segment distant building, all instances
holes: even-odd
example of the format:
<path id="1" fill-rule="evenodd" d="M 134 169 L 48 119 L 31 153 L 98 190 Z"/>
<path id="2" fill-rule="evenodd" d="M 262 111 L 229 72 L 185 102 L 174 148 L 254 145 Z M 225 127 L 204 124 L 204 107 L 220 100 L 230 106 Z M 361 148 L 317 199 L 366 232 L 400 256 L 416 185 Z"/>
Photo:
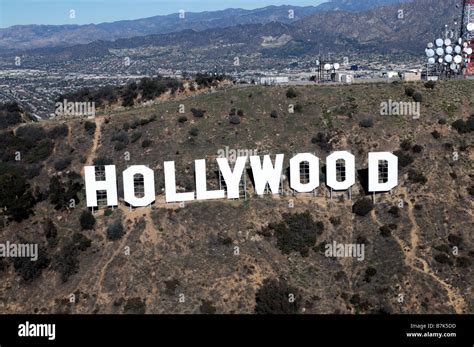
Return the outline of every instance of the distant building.
<path id="1" fill-rule="evenodd" d="M 398 72 L 396 71 L 387 71 L 382 73 L 382 77 L 385 77 L 389 79 L 394 78 L 398 78 L 399 76 Z"/>
<path id="2" fill-rule="evenodd" d="M 402 73 L 402 77 L 403 81 L 420 81 L 421 79 L 421 72 L 419 71 L 408 71 Z"/>
<path id="3" fill-rule="evenodd" d="M 334 81 L 340 83 L 345 83 L 349 84 L 353 82 L 353 78 L 354 78 L 352 74 L 343 72 L 338 72 L 335 74 L 335 78 Z"/>
<path id="4" fill-rule="evenodd" d="M 288 77 L 278 76 L 267 76 L 265 77 L 261 77 L 260 80 L 260 84 L 263 85 L 273 85 L 280 84 L 289 83 L 289 79 Z"/>

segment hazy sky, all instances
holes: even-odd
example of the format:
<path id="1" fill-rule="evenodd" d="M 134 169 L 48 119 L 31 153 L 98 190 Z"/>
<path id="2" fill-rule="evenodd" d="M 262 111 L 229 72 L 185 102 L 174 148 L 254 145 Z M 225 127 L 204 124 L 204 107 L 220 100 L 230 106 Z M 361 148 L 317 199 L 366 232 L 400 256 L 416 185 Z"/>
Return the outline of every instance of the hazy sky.
<path id="1" fill-rule="evenodd" d="M 297 6 L 317 5 L 330 0 L 0 0 L 0 27 L 6 27 L 19 24 L 82 24 L 108 22 L 126 19 L 133 19 L 149 17 L 156 15 L 175 13 L 182 9 L 189 12 L 195 12 L 233 8 L 244 8 L 249 9 L 275 5 L 289 4 Z M 76 19 L 71 19 L 69 14 L 71 9 L 75 10 Z"/>

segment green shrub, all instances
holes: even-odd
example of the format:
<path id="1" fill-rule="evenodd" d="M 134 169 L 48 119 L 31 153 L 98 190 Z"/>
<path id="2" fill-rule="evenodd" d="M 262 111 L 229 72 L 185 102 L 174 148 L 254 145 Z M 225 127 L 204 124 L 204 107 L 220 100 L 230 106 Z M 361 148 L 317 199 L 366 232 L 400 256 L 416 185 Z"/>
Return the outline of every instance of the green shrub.
<path id="1" fill-rule="evenodd" d="M 423 97 L 421 93 L 422 92 L 415 92 L 413 95 L 413 99 L 415 102 L 419 102 L 421 103 L 423 99 Z"/>
<path id="2" fill-rule="evenodd" d="M 405 151 L 409 151 L 410 150 L 412 146 L 412 142 L 410 140 L 406 139 L 404 140 L 400 143 L 400 148 Z"/>
<path id="3" fill-rule="evenodd" d="M 204 116 L 206 112 L 207 111 L 199 109 L 193 108 L 192 107 L 191 111 L 194 117 L 200 118 L 204 117 Z"/>
<path id="4" fill-rule="evenodd" d="M 419 183 L 423 185 L 427 182 L 427 179 L 422 173 L 412 169 L 413 170 L 409 170 L 408 175 L 408 179 L 414 183 Z"/>
<path id="5" fill-rule="evenodd" d="M 116 151 L 120 151 L 125 149 L 127 147 L 126 144 L 125 144 L 121 142 L 117 142 L 114 146 L 114 150 Z"/>
<path id="6" fill-rule="evenodd" d="M 459 133 L 461 134 L 465 134 L 470 132 L 473 130 L 468 124 L 468 123 L 461 119 L 458 119 L 452 123 L 452 127 Z"/>
<path id="7" fill-rule="evenodd" d="M 290 87 L 287 91 L 286 93 L 286 97 L 292 99 L 290 98 L 294 98 L 298 96 L 298 94 L 294 88 Z"/>
<path id="8" fill-rule="evenodd" d="M 240 122 L 240 117 L 233 115 L 235 116 L 231 116 L 230 119 L 230 123 L 234 125 L 236 125 L 240 124 L 241 120 Z"/>
<path id="9" fill-rule="evenodd" d="M 392 216 L 397 218 L 400 217 L 401 211 L 399 207 L 394 205 L 393 207 L 392 205 L 388 211 L 388 213 L 392 215 Z"/>
<path id="10" fill-rule="evenodd" d="M 151 146 L 152 145 L 152 141 L 147 139 L 146 139 L 144 140 L 143 140 L 141 144 L 142 148 L 147 148 Z"/>
<path id="11" fill-rule="evenodd" d="M 42 270 L 48 267 L 50 260 L 46 257 L 47 251 L 42 247 L 38 247 L 38 259 L 35 261 L 31 261 L 31 259 L 26 257 L 19 257 L 13 258 L 13 262 L 14 268 L 18 274 L 25 283 L 29 283 L 33 282 L 36 278 L 40 277 Z"/>
<path id="12" fill-rule="evenodd" d="M 136 142 L 141 138 L 142 134 L 141 132 L 136 131 L 132 133 L 131 138 L 131 142 L 134 143 Z"/>
<path id="13" fill-rule="evenodd" d="M 89 230 L 93 229 L 96 222 L 96 220 L 92 213 L 88 210 L 85 210 L 81 213 L 80 218 L 80 222 L 81 230 Z"/>
<path id="14" fill-rule="evenodd" d="M 135 298 L 128 299 L 124 307 L 124 313 L 127 314 L 140 314 L 142 315 L 146 313 L 146 305 L 144 301 L 138 297 L 133 297 Z"/>
<path id="15" fill-rule="evenodd" d="M 112 241 L 118 240 L 122 238 L 124 234 L 124 229 L 121 221 L 119 219 L 107 227 L 107 238 Z"/>
<path id="16" fill-rule="evenodd" d="M 331 144 L 329 142 L 329 138 L 327 135 L 320 132 L 318 132 L 316 136 L 312 137 L 311 142 L 311 143 L 316 144 L 323 150 L 328 151 L 330 151 L 332 148 Z"/>
<path id="17" fill-rule="evenodd" d="M 294 251 L 298 252 L 303 256 L 307 256 L 310 248 L 314 246 L 317 236 L 321 234 L 324 229 L 324 224 L 321 222 L 315 222 L 308 211 L 303 213 L 287 214 L 283 215 L 283 220 L 278 223 L 270 223 L 268 228 L 273 231 L 274 235 L 277 239 L 277 246 L 284 254 L 288 254 Z"/>
<path id="18" fill-rule="evenodd" d="M 374 123 L 373 118 L 370 117 L 362 119 L 359 123 L 359 125 L 364 128 L 369 128 L 373 127 Z"/>
<path id="19" fill-rule="evenodd" d="M 129 143 L 128 133 L 126 131 L 122 130 L 112 135 L 111 140 L 112 141 L 120 142 L 126 145 L 127 144 Z"/>
<path id="20" fill-rule="evenodd" d="M 52 247 L 56 246 L 58 242 L 57 234 L 58 236 L 58 234 L 56 226 L 50 218 L 46 218 L 44 222 L 43 223 L 43 229 L 48 245 Z"/>
<path id="21" fill-rule="evenodd" d="M 95 122 L 87 121 L 84 124 L 84 128 L 89 135 L 94 135 L 96 126 Z"/>
<path id="22" fill-rule="evenodd" d="M 428 81 L 424 84 L 425 88 L 430 89 L 434 89 L 436 85 L 436 82 L 434 81 Z"/>
<path id="23" fill-rule="evenodd" d="M 66 156 L 55 161 L 54 163 L 54 167 L 56 170 L 57 171 L 62 171 L 66 169 L 71 163 L 72 159 L 70 156 Z"/>
<path id="24" fill-rule="evenodd" d="M 69 129 L 67 125 L 66 124 L 62 124 L 57 126 L 48 131 L 48 137 L 52 139 L 64 138 L 64 137 L 68 136 L 69 132 Z"/>
<path id="25" fill-rule="evenodd" d="M 431 135 L 434 137 L 432 138 L 439 139 L 441 135 L 437 130 L 433 130 L 435 131 L 431 132 Z"/>
<path id="26" fill-rule="evenodd" d="M 359 216 L 365 216 L 372 211 L 374 206 L 372 200 L 368 198 L 361 198 L 354 203 L 353 208 L 353 213 L 354 213 Z"/>
<path id="27" fill-rule="evenodd" d="M 434 256 L 434 259 L 439 263 L 444 264 L 453 265 L 453 261 L 451 260 L 449 256 L 444 253 L 439 253 Z"/>
<path id="28" fill-rule="evenodd" d="M 291 286 L 284 280 L 266 279 L 256 293 L 256 298 L 255 313 L 260 314 L 298 314 L 302 299 L 298 289 Z M 294 296 L 294 301 L 290 299 L 290 295 Z"/>
<path id="29" fill-rule="evenodd" d="M 189 134 L 194 137 L 198 136 L 199 133 L 199 129 L 195 127 L 194 127 L 189 130 Z"/>
<path id="30" fill-rule="evenodd" d="M 399 167 L 403 168 L 408 166 L 413 163 L 414 160 L 412 156 L 408 154 L 401 151 L 395 151 L 393 154 L 398 157 L 398 163 Z"/>
<path id="31" fill-rule="evenodd" d="M 409 86 L 405 87 L 405 95 L 411 97 L 414 95 L 415 91 L 416 90 L 412 87 Z"/>
<path id="32" fill-rule="evenodd" d="M 37 143 L 37 145 L 30 151 L 29 151 L 25 157 L 25 160 L 29 163 L 37 163 L 43 161 L 49 157 L 52 153 L 54 149 L 54 143 L 51 139 L 45 138 Z"/>
<path id="33" fill-rule="evenodd" d="M 387 237 L 391 236 L 391 233 L 392 231 L 390 227 L 386 225 L 381 226 L 380 229 L 379 228 L 380 232 L 383 237 Z"/>
<path id="34" fill-rule="evenodd" d="M 415 144 L 417 145 L 415 145 L 412 147 L 412 151 L 415 153 L 421 153 L 423 150 L 423 146 L 419 145 Z"/>

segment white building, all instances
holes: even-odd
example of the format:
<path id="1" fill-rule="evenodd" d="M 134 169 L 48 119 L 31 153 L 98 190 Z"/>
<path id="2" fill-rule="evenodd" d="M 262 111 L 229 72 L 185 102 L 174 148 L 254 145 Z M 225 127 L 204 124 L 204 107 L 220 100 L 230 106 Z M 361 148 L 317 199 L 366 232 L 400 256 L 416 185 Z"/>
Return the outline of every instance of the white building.
<path id="1" fill-rule="evenodd" d="M 335 82 L 341 83 L 345 83 L 349 84 L 353 82 L 353 75 L 349 73 L 343 72 L 337 72 L 335 76 Z"/>
<path id="2" fill-rule="evenodd" d="M 288 77 L 278 76 L 266 76 L 260 78 L 260 84 L 263 85 L 269 85 L 282 84 L 289 83 L 289 79 Z"/>

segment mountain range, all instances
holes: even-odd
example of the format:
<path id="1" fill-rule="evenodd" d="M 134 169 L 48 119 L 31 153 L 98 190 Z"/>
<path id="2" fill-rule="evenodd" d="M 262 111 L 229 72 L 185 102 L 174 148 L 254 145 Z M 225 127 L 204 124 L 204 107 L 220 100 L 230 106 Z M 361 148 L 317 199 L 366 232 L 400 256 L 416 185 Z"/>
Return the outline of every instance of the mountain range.
<path id="1" fill-rule="evenodd" d="M 111 56 L 122 50 L 137 57 L 143 58 L 144 50 L 156 50 L 152 54 L 163 62 L 189 61 L 198 57 L 200 61 L 215 62 L 216 66 L 237 56 L 257 57 L 261 63 L 261 59 L 298 58 L 305 56 L 315 56 L 322 50 L 335 53 L 404 54 L 419 55 L 427 43 L 441 33 L 445 23 L 453 21 L 462 14 L 454 5 L 442 0 L 414 0 L 407 3 L 380 7 L 372 10 L 359 12 L 342 11 L 318 12 L 296 21 L 292 24 L 273 21 L 266 23 L 256 23 L 218 28 L 206 29 L 201 31 L 190 29 L 165 34 L 149 35 L 119 39 L 112 41 L 97 41 L 86 44 L 69 47 L 39 48 L 25 53 L 43 62 L 63 62 L 75 59 L 93 58 Z M 403 18 L 399 18 L 399 10 L 403 11 Z"/>
<path id="2" fill-rule="evenodd" d="M 45 47 L 62 47 L 88 43 L 99 40 L 110 41 L 126 38 L 156 34 L 164 34 L 189 30 L 201 31 L 209 29 L 226 28 L 239 25 L 264 24 L 276 21 L 282 23 L 289 24 L 317 13 L 332 11 L 348 11 L 353 12 L 370 10 L 381 6 L 404 2 L 408 0 L 335 0 L 315 6 L 308 6 L 304 7 L 287 5 L 279 6 L 271 6 L 250 10 L 229 8 L 225 10 L 195 13 L 184 13 L 184 19 L 178 13 L 133 20 L 126 20 L 109 23 L 78 25 L 19 25 L 0 29 L 0 50 L 20 50 Z"/>

